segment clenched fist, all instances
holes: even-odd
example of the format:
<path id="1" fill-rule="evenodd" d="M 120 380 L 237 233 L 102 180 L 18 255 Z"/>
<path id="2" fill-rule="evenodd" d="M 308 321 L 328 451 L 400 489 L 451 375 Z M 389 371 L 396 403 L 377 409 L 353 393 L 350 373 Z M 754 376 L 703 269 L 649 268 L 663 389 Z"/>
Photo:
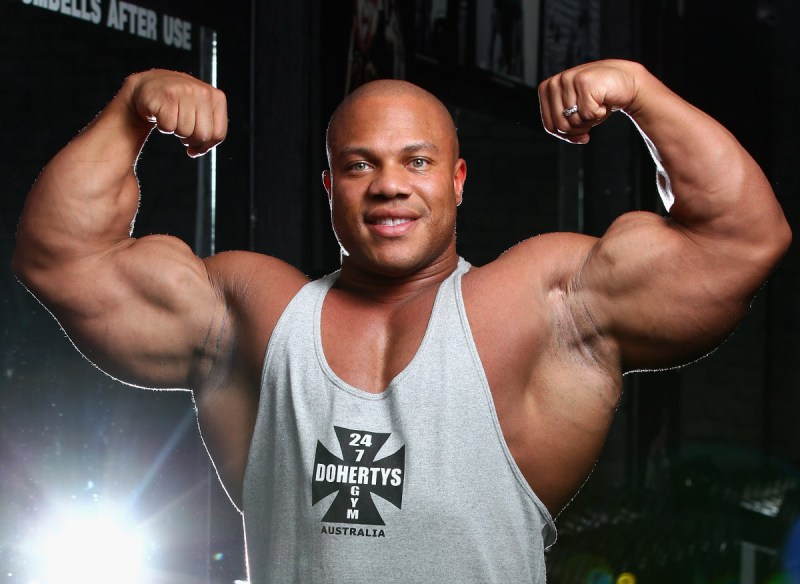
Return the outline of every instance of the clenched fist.
<path id="1" fill-rule="evenodd" d="M 543 81 L 538 87 L 542 120 L 545 128 L 552 135 L 573 143 L 584 144 L 588 142 L 591 128 L 605 121 L 613 111 L 622 110 L 629 112 L 636 109 L 640 96 L 642 80 L 651 77 L 644 67 L 636 63 L 617 60 L 607 60 L 589 63 L 572 68 Z"/>
<path id="2" fill-rule="evenodd" d="M 222 91 L 187 74 L 163 70 L 151 70 L 130 76 L 126 81 L 124 90 L 129 92 L 130 105 L 133 111 L 141 120 L 155 125 L 163 133 L 176 135 L 187 148 L 187 155 L 194 157 L 201 156 L 225 139 L 228 121 L 226 97 Z"/>

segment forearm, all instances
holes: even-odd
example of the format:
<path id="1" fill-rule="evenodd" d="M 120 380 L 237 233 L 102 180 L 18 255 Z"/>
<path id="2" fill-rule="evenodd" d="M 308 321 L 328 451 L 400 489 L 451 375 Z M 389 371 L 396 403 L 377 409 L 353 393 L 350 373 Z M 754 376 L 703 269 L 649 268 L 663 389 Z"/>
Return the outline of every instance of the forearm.
<path id="1" fill-rule="evenodd" d="M 555 136 L 573 143 L 586 144 L 593 127 L 603 122 L 615 110 L 623 110 L 633 119 L 648 141 L 657 164 L 661 165 L 662 193 L 672 218 L 672 226 L 688 236 L 709 236 L 717 242 L 750 245 L 759 252 L 768 251 L 763 259 L 770 264 L 785 251 L 790 237 L 787 223 L 766 179 L 758 166 L 731 134 L 711 118 L 670 91 L 641 65 L 626 61 L 609 60 L 584 64 L 561 73 L 542 82 L 539 87 L 542 118 L 546 130 Z"/>
<path id="2" fill-rule="evenodd" d="M 638 88 L 635 99 L 625 110 L 643 134 L 659 171 L 659 191 L 673 221 L 693 234 L 706 235 L 717 238 L 734 238 L 739 241 L 774 242 L 782 251 L 788 241 L 788 227 L 779 205 L 765 176 L 755 161 L 726 129 L 709 116 L 677 96 L 641 67 L 637 75 Z"/>
<path id="3" fill-rule="evenodd" d="M 32 188 L 20 220 L 13 260 L 15 270 L 20 274 L 33 270 L 41 270 L 76 257 L 81 257 L 102 251 L 114 243 L 129 237 L 132 224 L 138 205 L 139 192 L 134 170 L 136 159 L 153 125 L 137 115 L 131 104 L 132 81 L 128 80 L 118 94 L 93 122 L 49 162 Z"/>

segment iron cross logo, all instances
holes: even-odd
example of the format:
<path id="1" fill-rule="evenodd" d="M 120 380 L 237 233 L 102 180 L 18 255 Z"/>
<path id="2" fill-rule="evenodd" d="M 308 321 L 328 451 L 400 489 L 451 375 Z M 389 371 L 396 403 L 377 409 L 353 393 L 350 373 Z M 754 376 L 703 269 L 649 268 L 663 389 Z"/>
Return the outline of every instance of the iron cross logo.
<path id="1" fill-rule="evenodd" d="M 372 497 L 377 495 L 401 509 L 404 478 L 405 446 L 400 447 L 395 453 L 376 461 L 376 456 L 391 434 L 362 431 L 333 426 L 341 448 L 342 458 L 335 456 L 319 440 L 316 449 L 312 485 L 312 506 L 332 493 L 338 492 L 322 521 L 332 523 L 344 523 L 374 525 L 385 525 Z"/>

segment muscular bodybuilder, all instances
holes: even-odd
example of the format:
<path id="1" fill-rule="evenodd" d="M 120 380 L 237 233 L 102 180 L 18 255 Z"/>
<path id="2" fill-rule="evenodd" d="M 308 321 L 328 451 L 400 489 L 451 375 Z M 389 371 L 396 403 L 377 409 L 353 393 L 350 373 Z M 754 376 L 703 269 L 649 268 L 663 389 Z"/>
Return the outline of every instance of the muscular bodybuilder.
<path id="1" fill-rule="evenodd" d="M 168 236 L 130 236 L 140 194 L 133 166 L 152 128 L 179 136 L 190 156 L 202 155 L 225 138 L 227 117 L 224 93 L 186 75 L 159 70 L 133 75 L 94 122 L 52 159 L 32 189 L 20 222 L 13 264 L 17 276 L 52 312 L 83 354 L 107 373 L 127 383 L 150 388 L 188 388 L 194 392 L 202 434 L 226 490 L 244 515 L 251 581 L 544 582 L 543 550 L 556 536 L 552 520 L 585 480 L 600 452 L 620 396 L 623 372 L 681 365 L 712 351 L 732 330 L 790 242 L 790 231 L 765 176 L 735 138 L 715 121 L 670 91 L 641 65 L 622 61 L 599 61 L 565 71 L 540 84 L 541 115 L 546 131 L 571 143 L 586 144 L 591 129 L 618 110 L 637 124 L 657 164 L 659 188 L 670 216 L 633 211 L 618 218 L 601 238 L 562 232 L 524 240 L 488 265 L 473 268 L 456 254 L 455 222 L 467 173 L 449 112 L 430 93 L 403 81 L 376 81 L 355 90 L 336 110 L 328 130 L 329 168 L 322 174 L 342 255 L 341 271 L 312 283 L 294 267 L 257 252 L 226 252 L 201 260 L 183 242 Z"/>

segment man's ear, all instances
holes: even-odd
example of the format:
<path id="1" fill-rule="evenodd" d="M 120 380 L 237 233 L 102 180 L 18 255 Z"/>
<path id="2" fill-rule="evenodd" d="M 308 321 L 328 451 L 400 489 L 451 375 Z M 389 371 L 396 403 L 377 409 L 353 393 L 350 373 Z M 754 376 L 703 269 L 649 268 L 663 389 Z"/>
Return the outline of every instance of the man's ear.
<path id="1" fill-rule="evenodd" d="M 458 206 L 462 203 L 464 186 L 466 180 L 467 168 L 465 160 L 459 157 L 455 167 L 454 178 L 454 190 L 456 197 L 456 206 Z"/>
<path id="2" fill-rule="evenodd" d="M 323 185 L 327 194 L 329 202 L 330 202 L 332 195 L 332 191 L 331 189 L 332 185 L 332 181 L 331 177 L 330 170 L 324 170 L 322 173 L 322 179 Z"/>

